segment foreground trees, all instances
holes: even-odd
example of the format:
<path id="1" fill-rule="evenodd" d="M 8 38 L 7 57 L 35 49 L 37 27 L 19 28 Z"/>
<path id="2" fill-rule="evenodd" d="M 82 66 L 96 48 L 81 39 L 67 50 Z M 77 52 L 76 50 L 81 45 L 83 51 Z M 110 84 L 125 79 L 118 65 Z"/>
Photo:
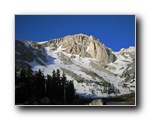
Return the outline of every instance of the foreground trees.
<path id="1" fill-rule="evenodd" d="M 46 79 L 42 72 L 41 70 L 40 70 L 34 74 L 31 68 L 23 68 L 20 72 L 15 70 L 15 104 L 44 104 L 44 102 L 41 102 L 43 99 L 47 101 L 46 102 L 45 104 L 59 104 L 72 104 L 74 99 L 75 92 L 73 82 L 71 81 L 67 81 L 67 79 L 64 72 L 61 77 L 60 72 L 58 69 L 57 71 L 53 70 L 52 75 L 53 76 L 49 75 L 48 74 Z"/>

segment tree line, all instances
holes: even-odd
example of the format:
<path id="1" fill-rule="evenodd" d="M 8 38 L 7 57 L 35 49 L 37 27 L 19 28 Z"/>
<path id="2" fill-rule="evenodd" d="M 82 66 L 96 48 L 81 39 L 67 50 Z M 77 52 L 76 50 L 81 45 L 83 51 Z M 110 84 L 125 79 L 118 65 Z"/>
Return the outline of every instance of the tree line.
<path id="1" fill-rule="evenodd" d="M 41 105 L 43 104 L 58 105 L 56 104 L 61 105 L 73 104 L 74 97 L 75 95 L 75 91 L 74 86 L 72 81 L 67 81 L 67 79 L 65 74 L 64 72 L 61 76 L 59 68 L 55 71 L 56 70 L 53 70 L 52 75 L 47 75 L 46 78 L 40 69 L 35 74 L 29 66 L 28 68 L 22 68 L 21 71 L 19 71 L 15 70 L 15 104 L 36 104 Z M 40 102 L 44 99 L 48 100 L 44 102 Z"/>

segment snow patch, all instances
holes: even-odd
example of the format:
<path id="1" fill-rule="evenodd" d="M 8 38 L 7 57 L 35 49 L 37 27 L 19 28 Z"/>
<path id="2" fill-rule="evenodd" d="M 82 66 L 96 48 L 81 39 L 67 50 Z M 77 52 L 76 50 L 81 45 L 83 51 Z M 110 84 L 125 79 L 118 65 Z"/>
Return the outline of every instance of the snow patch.
<path id="1" fill-rule="evenodd" d="M 48 42 L 49 41 L 44 41 L 40 42 L 36 42 L 36 43 L 41 44 Z"/>
<path id="2" fill-rule="evenodd" d="M 88 52 L 90 48 L 90 46 L 87 46 L 86 52 Z"/>
<path id="3" fill-rule="evenodd" d="M 27 48 L 29 48 L 29 45 L 25 43 L 24 46 Z"/>
<path id="4" fill-rule="evenodd" d="M 18 55 L 22 55 L 18 52 L 14 52 L 17 53 Z"/>

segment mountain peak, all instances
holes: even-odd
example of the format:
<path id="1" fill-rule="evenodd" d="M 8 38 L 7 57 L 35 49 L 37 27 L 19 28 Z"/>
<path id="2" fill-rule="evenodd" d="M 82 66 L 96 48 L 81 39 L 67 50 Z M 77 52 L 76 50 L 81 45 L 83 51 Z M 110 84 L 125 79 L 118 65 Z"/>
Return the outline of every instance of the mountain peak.
<path id="1" fill-rule="evenodd" d="M 126 52 L 130 52 L 135 51 L 135 46 L 131 46 L 128 48 L 121 48 L 120 53 L 122 51 Z"/>
<path id="2" fill-rule="evenodd" d="M 60 38 L 48 41 L 47 43 L 43 43 L 42 45 L 46 46 L 44 47 L 48 47 L 52 50 L 56 50 L 58 47 L 62 47 L 66 53 L 77 55 L 84 58 L 84 57 L 93 58 L 99 62 L 100 63 L 106 63 L 113 62 L 115 59 L 115 55 L 103 44 L 93 36 L 91 34 L 90 36 L 80 33 L 81 34 L 69 35 L 62 38 Z"/>
<path id="3" fill-rule="evenodd" d="M 88 35 L 81 33 L 77 34 L 74 35 L 81 36 L 88 36 Z"/>
<path id="4" fill-rule="evenodd" d="M 132 46 L 127 49 L 123 49 L 119 52 L 117 54 L 100 42 L 95 38 L 92 35 L 88 36 L 84 34 L 77 34 L 75 35 L 69 35 L 62 38 L 55 39 L 47 41 L 41 43 L 15 40 L 15 64 L 16 70 L 20 70 L 24 67 L 31 67 L 34 72 L 40 69 L 45 76 L 48 74 L 52 73 L 53 70 L 59 69 L 61 73 L 65 73 L 69 81 L 73 81 L 74 86 L 76 93 L 87 97 L 88 95 L 91 99 L 91 96 L 96 97 L 105 97 L 115 95 L 119 95 L 133 93 L 135 90 L 135 52 L 129 52 L 136 48 Z"/>

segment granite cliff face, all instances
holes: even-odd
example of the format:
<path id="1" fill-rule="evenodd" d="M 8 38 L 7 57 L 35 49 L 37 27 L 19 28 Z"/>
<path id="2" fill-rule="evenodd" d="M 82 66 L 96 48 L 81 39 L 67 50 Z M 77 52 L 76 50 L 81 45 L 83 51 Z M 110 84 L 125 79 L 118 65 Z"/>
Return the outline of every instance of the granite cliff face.
<path id="1" fill-rule="evenodd" d="M 51 41 L 50 41 L 40 44 L 46 47 L 50 47 L 52 49 L 50 50 L 55 50 L 56 48 L 60 46 L 66 50 L 64 50 L 66 53 L 78 55 L 81 57 L 87 57 L 96 59 L 99 63 L 105 63 L 114 62 L 116 60 L 116 56 L 114 55 L 110 49 L 109 49 L 103 44 L 95 38 L 93 36 L 89 36 L 82 34 L 79 34 L 75 35 L 70 35 L 63 38 L 55 39 Z"/>

